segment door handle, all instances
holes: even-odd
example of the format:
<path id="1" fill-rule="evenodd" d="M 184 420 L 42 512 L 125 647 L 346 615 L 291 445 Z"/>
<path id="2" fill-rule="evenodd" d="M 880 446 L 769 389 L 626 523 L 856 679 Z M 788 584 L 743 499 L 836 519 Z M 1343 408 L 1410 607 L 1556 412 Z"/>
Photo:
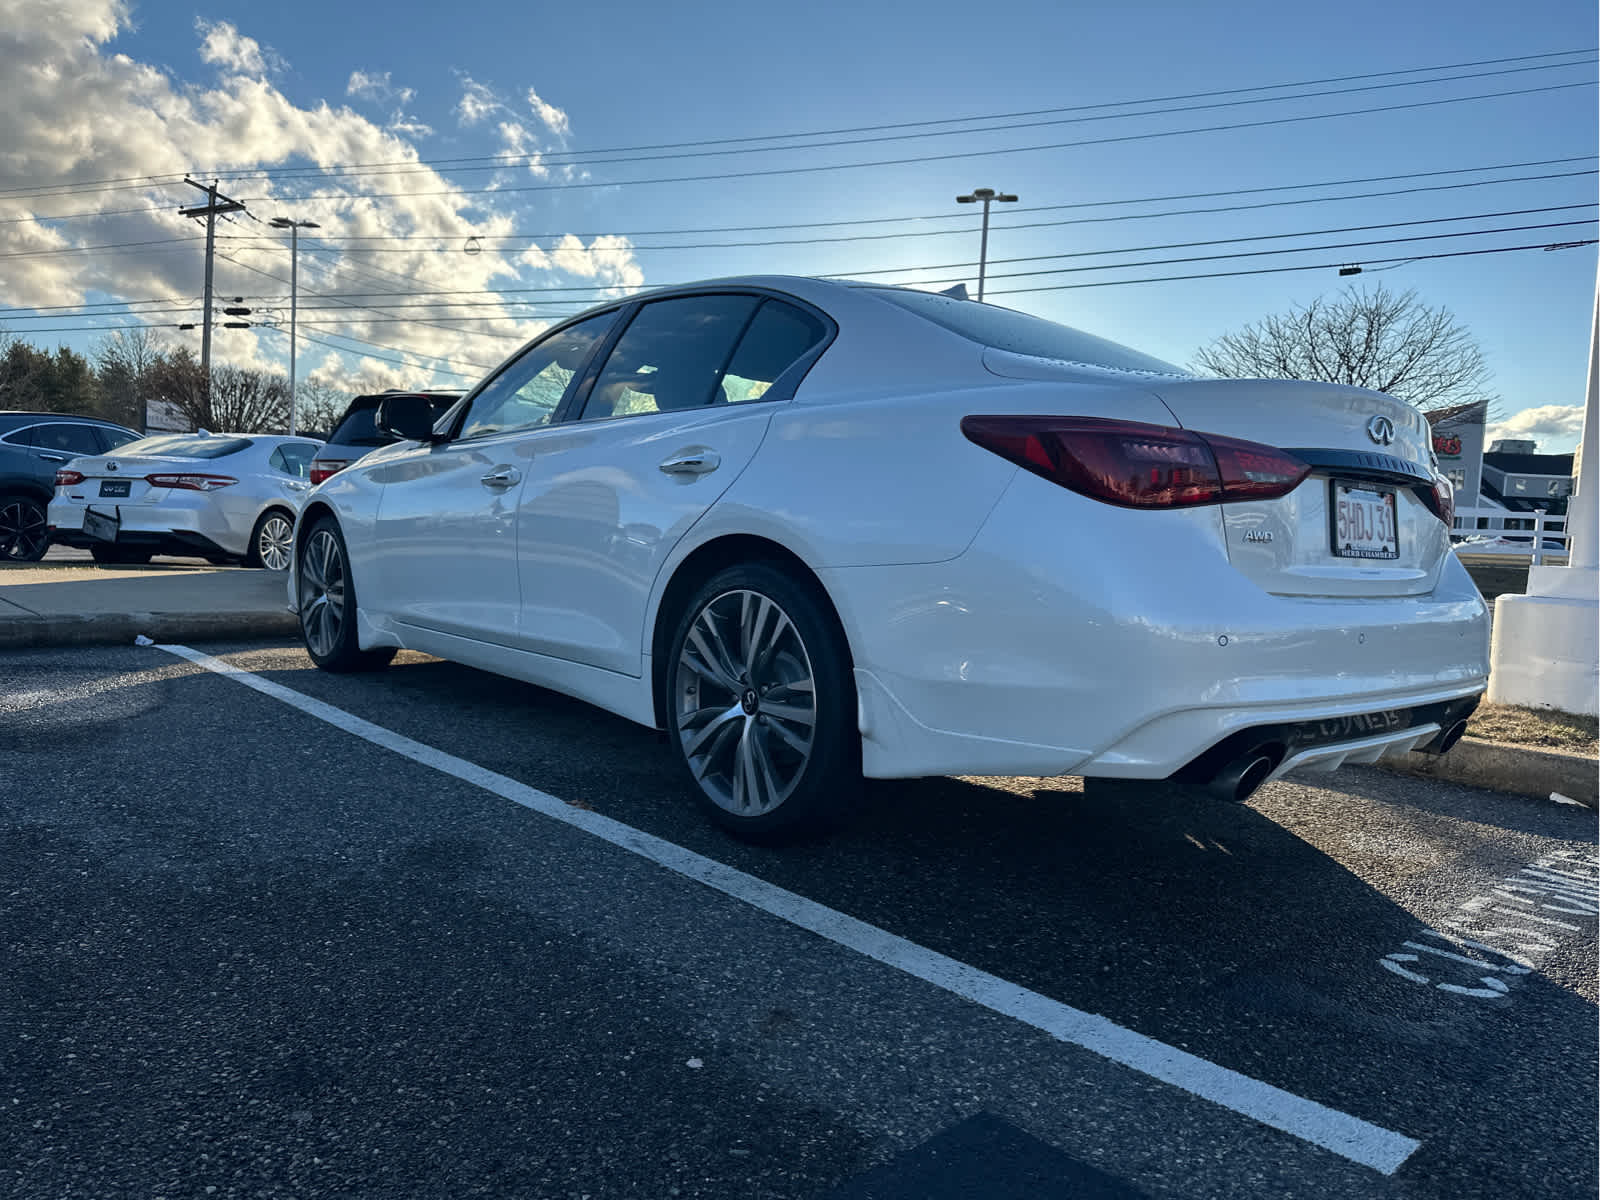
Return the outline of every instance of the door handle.
<path id="1" fill-rule="evenodd" d="M 69 460 L 66 456 L 47 453 L 40 453 L 39 458 L 44 461 L 55 462 L 65 462 Z"/>
<path id="2" fill-rule="evenodd" d="M 658 466 L 662 472 L 673 475 L 696 476 L 712 472 L 720 466 L 720 456 L 713 450 L 703 447 L 698 447 L 682 451 L 664 460 Z"/>
<path id="3" fill-rule="evenodd" d="M 511 487 L 519 482 L 522 477 L 520 472 L 511 466 L 499 466 L 489 473 L 482 476 L 480 482 L 486 487 L 497 490 Z"/>

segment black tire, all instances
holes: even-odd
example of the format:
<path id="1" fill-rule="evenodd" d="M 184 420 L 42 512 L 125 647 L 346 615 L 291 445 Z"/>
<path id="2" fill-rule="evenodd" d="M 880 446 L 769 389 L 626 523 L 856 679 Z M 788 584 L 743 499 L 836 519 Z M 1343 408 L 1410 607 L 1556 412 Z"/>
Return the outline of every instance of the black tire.
<path id="1" fill-rule="evenodd" d="M 91 556 L 96 563 L 102 565 L 141 565 L 149 562 L 154 552 L 148 549 L 140 549 L 128 546 L 103 543 L 90 546 Z"/>
<path id="2" fill-rule="evenodd" d="M 13 562 L 36 562 L 43 558 L 50 545 L 45 505 L 32 496 L 20 494 L 0 495 L 0 561 Z"/>
<path id="3" fill-rule="evenodd" d="M 705 581 L 678 616 L 666 665 L 665 696 L 669 740 L 703 810 L 713 822 L 741 839 L 771 844 L 815 835 L 837 826 L 860 786 L 860 747 L 851 659 L 841 628 L 827 600 L 813 581 L 800 579 L 776 564 L 758 562 L 727 567 Z"/>
<path id="4" fill-rule="evenodd" d="M 298 565 L 296 605 L 299 614 L 302 639 L 309 656 L 318 667 L 336 674 L 380 669 L 390 662 L 397 651 L 393 648 L 362 650 L 357 641 L 357 598 L 348 571 L 349 553 L 336 520 L 327 515 L 318 518 L 297 542 Z"/>
<path id="5" fill-rule="evenodd" d="M 245 564 L 251 567 L 285 572 L 290 565 L 293 548 L 294 515 L 286 509 L 273 508 L 266 511 L 258 519 L 252 531 L 245 558 Z"/>

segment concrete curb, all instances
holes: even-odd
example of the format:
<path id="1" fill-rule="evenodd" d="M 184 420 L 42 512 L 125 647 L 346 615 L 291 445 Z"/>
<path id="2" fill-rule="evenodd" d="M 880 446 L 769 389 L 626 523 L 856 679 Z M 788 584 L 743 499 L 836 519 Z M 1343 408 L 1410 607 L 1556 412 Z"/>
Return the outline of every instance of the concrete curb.
<path id="1" fill-rule="evenodd" d="M 1375 766 L 1400 773 L 1443 780 L 1548 800 L 1553 792 L 1595 809 L 1600 791 L 1600 766 L 1595 758 L 1468 738 L 1464 738 L 1443 757 L 1412 752 L 1402 757 L 1386 758 Z"/>
<path id="2" fill-rule="evenodd" d="M 163 612 L 11 617 L 0 621 L 0 648 L 42 648 L 77 645 L 130 644 L 141 634 L 159 641 L 244 639 L 290 637 L 298 635 L 298 620 L 292 611 L 274 612 L 212 613 Z"/>

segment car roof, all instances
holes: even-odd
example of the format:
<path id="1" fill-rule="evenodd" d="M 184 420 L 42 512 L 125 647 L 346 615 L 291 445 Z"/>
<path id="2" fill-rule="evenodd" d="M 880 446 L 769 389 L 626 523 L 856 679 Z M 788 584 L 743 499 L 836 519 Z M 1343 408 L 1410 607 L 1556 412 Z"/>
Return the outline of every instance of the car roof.
<path id="1" fill-rule="evenodd" d="M 130 431 L 129 427 L 105 419 L 75 414 L 21 410 L 0 410 L 0 422 L 12 427 L 48 421 L 53 422 L 82 423 Z"/>

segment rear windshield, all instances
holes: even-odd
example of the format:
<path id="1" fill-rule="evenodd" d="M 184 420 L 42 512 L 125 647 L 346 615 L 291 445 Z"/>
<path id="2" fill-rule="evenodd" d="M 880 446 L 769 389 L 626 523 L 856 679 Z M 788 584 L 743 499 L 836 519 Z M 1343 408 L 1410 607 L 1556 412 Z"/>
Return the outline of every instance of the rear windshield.
<path id="1" fill-rule="evenodd" d="M 212 435 L 158 435 L 131 442 L 117 448 L 117 456 L 138 457 L 165 456 L 204 459 L 216 459 L 236 453 L 247 448 L 253 443 L 247 438 Z"/>
<path id="2" fill-rule="evenodd" d="M 329 444 L 334 443 L 364 447 L 375 447 L 388 444 L 396 440 L 379 432 L 375 424 L 377 407 L 382 397 L 364 397 L 355 402 L 327 439 Z M 457 400 L 456 395 L 429 396 L 430 406 L 435 418 L 443 415 Z"/>
<path id="3" fill-rule="evenodd" d="M 969 340 L 1004 351 L 1128 371 L 1186 376 L 1191 373 L 1180 367 L 1073 328 L 1012 310 L 936 294 L 905 289 L 871 288 L 870 292 Z"/>

